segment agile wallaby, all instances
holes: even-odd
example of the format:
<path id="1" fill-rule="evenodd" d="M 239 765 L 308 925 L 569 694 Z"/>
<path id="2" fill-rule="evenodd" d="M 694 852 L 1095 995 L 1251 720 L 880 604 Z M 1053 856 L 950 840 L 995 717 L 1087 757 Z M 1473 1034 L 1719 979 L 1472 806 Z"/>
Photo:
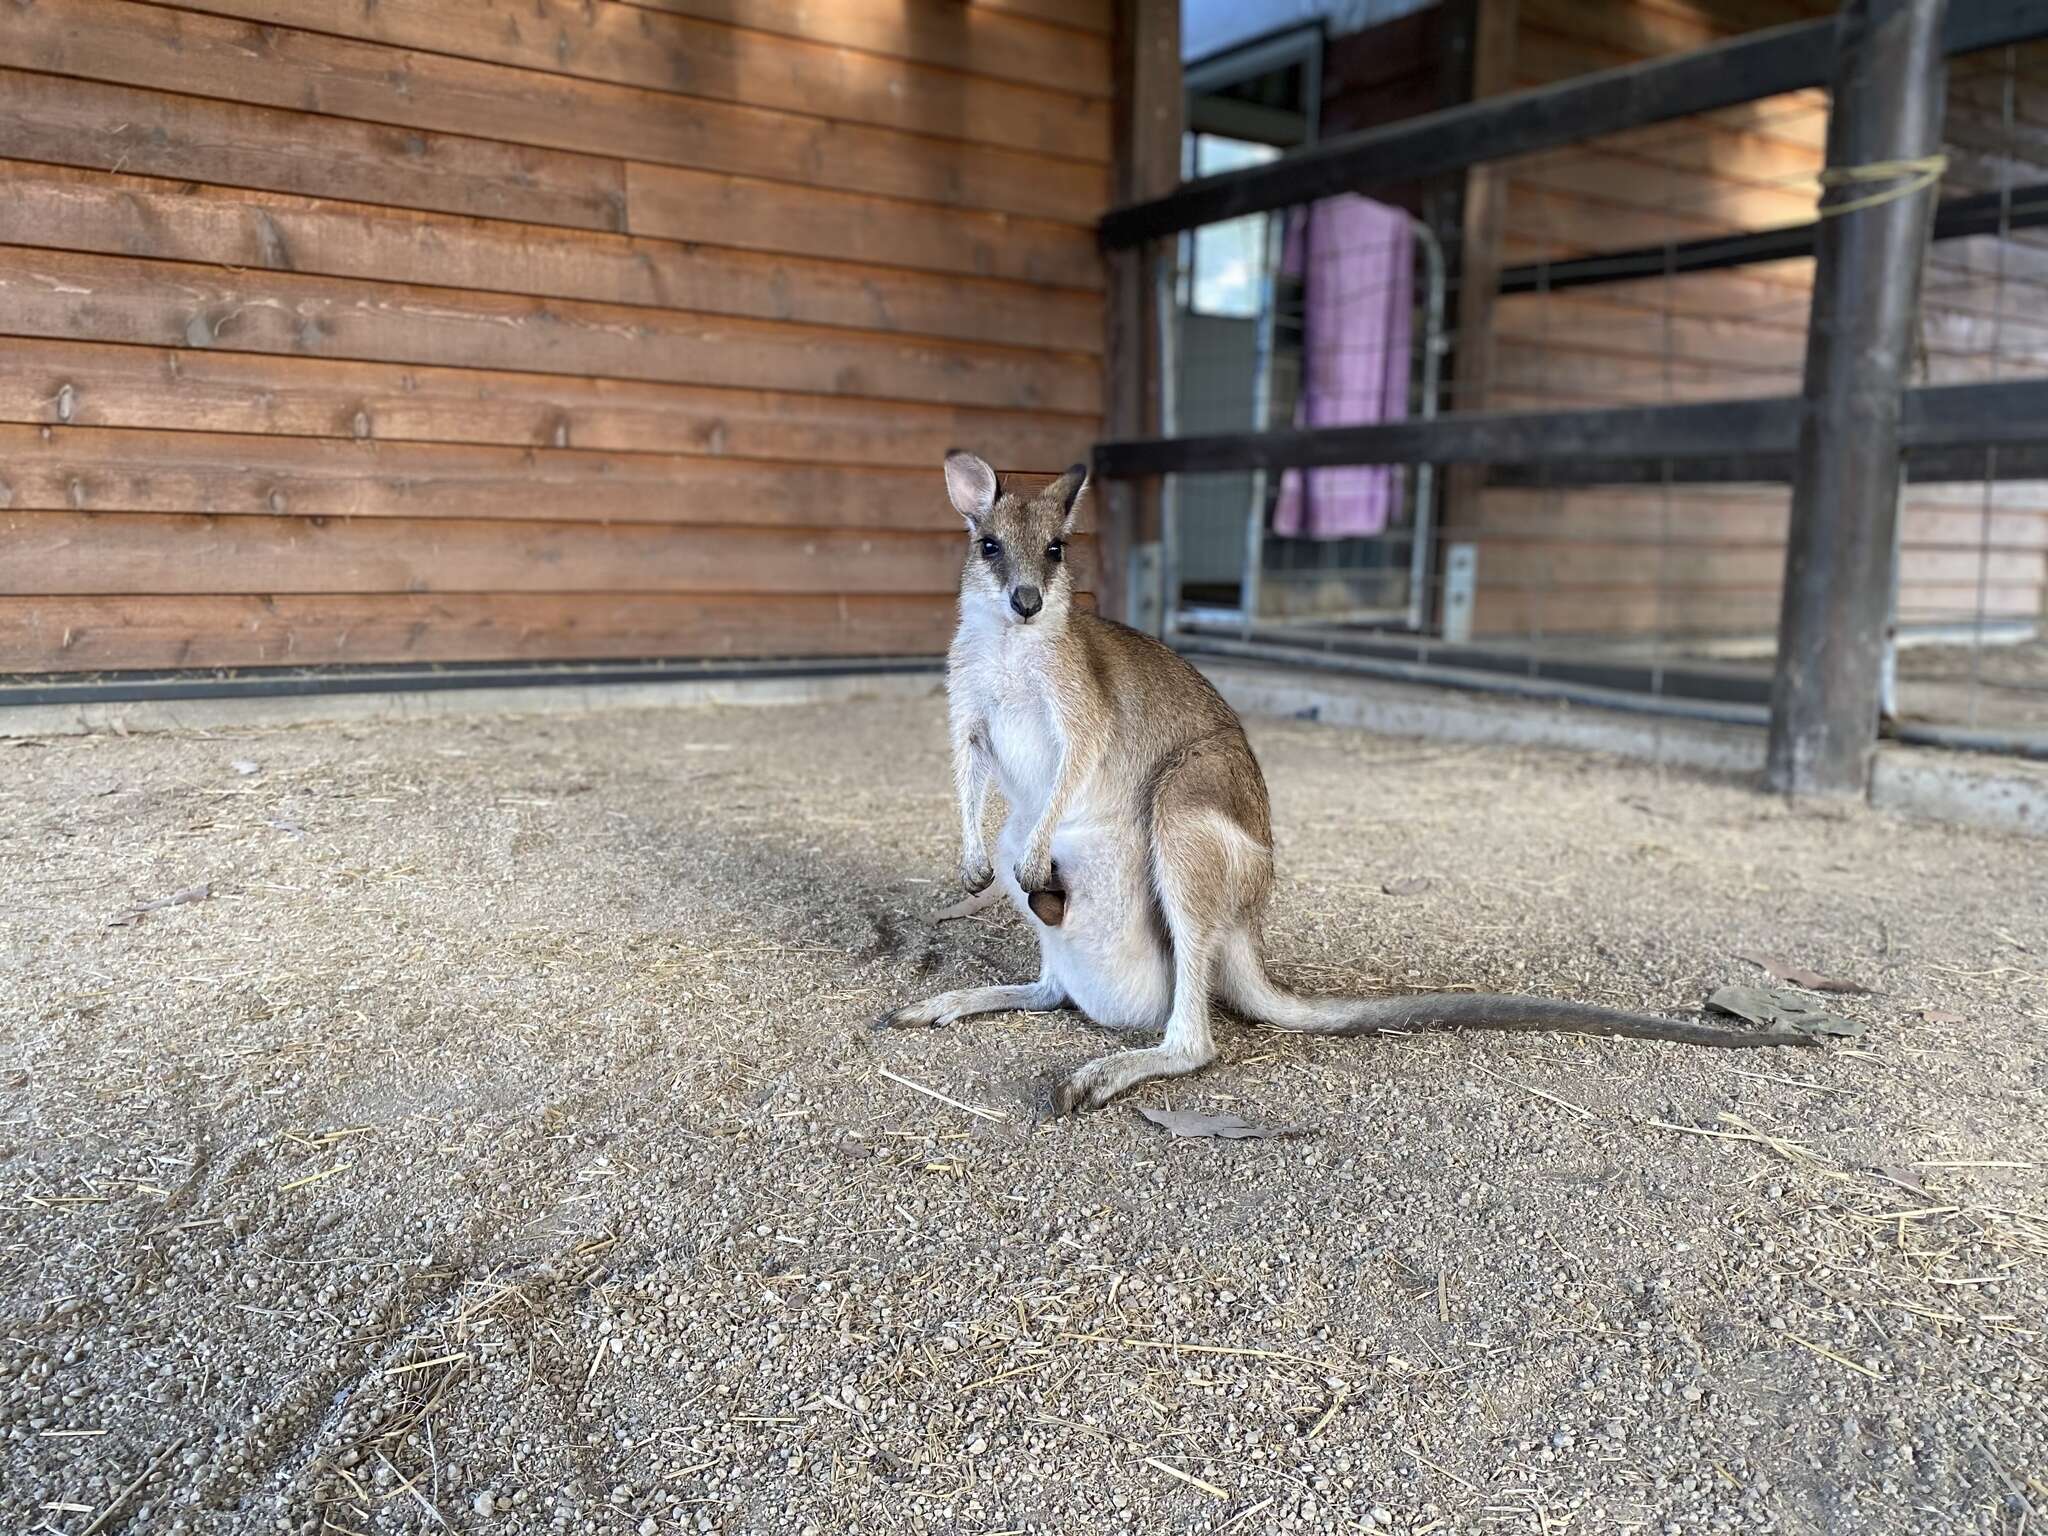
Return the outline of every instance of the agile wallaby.
<path id="1" fill-rule="evenodd" d="M 1817 1043 L 1794 1030 L 1742 1031 L 1539 998 L 1467 994 L 1399 998 L 1301 997 L 1274 984 L 1264 971 L 1262 922 L 1274 880 L 1268 790 L 1236 714 L 1192 664 L 1144 634 L 1076 609 L 1064 550 L 1088 476 L 1078 463 L 1032 498 L 1004 492 L 990 465 L 958 449 L 945 457 L 945 486 L 969 533 L 957 630 L 948 658 L 947 689 L 963 841 L 962 881 L 977 893 L 995 879 L 1038 934 L 1042 966 L 1036 983 L 952 991 L 896 1010 L 881 1022 L 896 1027 L 944 1025 L 979 1013 L 1076 1007 L 1104 1027 L 1163 1032 L 1161 1044 L 1107 1055 L 1076 1070 L 1054 1093 L 1059 1112 L 1099 1107 L 1144 1081 L 1195 1072 L 1213 1060 L 1211 997 L 1249 1018 L 1286 1030 L 1346 1036 L 1440 1025 L 1512 1030 L 1561 1030 L 1729 1047 Z M 984 809 L 992 778 L 1008 808 L 994 859 L 985 845 Z"/>

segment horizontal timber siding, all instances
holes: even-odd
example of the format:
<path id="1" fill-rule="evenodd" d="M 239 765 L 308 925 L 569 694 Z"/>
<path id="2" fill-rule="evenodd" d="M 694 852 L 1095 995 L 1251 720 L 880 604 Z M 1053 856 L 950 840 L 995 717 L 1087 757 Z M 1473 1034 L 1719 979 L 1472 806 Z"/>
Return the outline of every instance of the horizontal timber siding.
<path id="1" fill-rule="evenodd" d="M 1789 492 L 1783 486 L 1646 488 L 1627 490 L 1488 490 L 1451 507 L 1444 537 L 1479 545 L 1476 629 L 1497 635 L 1767 635 L 1777 626 Z M 1484 394 L 1460 393 L 1459 408 L 1557 408 L 1797 394 L 1801 387 L 1813 263 L 1805 259 L 1496 299 Z M 1813 89 L 1507 162 L 1499 258 L 1505 266 L 1805 222 L 1813 218 L 1826 129 L 1826 92 Z M 1900 617 L 1906 624 L 1954 624 L 1974 618 L 2020 619 L 2041 615 L 2048 576 L 2048 484 L 2006 482 L 1993 487 L 1909 486 L 1903 509 Z M 1947 383 L 2048 373 L 2048 236 L 2029 230 L 2008 238 L 1944 242 L 1932 247 L 1923 300 L 1924 363 L 1915 382 Z M 1830 0 L 1640 0 L 1590 6 L 1575 0 L 1516 0 L 1512 87 L 1527 87 L 1714 43 L 1745 31 L 1831 13 Z M 2005 53 L 1952 60 L 1945 138 L 1951 164 L 1941 194 L 1951 197 L 2048 180 L 2048 47 L 2032 45 L 2013 51 L 2016 122 L 2004 123 Z"/>
<path id="2" fill-rule="evenodd" d="M 1102 412 L 1102 276 L 1091 229 L 1109 194 L 1111 50 L 1108 0 L 718 0 L 475 0 L 191 0 L 32 0 L 0 27 L 0 588 L 0 673 L 514 660 L 929 654 L 944 648 L 962 539 L 936 470 L 947 447 L 971 445 L 1017 476 L 1045 475 L 1086 454 Z"/>

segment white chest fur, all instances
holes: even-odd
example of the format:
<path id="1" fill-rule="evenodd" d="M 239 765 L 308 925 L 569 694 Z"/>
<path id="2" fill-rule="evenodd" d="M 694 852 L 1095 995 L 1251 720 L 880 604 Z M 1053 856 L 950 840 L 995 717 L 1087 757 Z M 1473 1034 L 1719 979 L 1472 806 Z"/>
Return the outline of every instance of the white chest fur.
<path id="1" fill-rule="evenodd" d="M 1049 797 L 1059 769 L 1060 743 L 1047 682 L 1045 639 L 1038 631 L 1009 623 L 964 622 L 955 643 L 947 681 L 953 707 L 984 721 L 999 787 L 1011 810 L 1033 818 Z"/>

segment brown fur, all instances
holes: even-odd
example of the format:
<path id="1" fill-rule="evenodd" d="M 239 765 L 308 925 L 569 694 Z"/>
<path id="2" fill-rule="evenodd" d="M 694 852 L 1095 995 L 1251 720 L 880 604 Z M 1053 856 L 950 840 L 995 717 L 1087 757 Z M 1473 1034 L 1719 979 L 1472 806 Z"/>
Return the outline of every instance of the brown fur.
<path id="1" fill-rule="evenodd" d="M 1273 886 L 1270 800 L 1262 773 L 1235 712 L 1196 668 L 1156 639 L 1073 607 L 1072 572 L 1051 552 L 1068 537 L 1087 474 L 1078 464 L 1032 498 L 1004 492 L 985 462 L 957 451 L 946 459 L 948 493 L 968 525 L 961 622 L 949 657 L 948 688 L 963 833 L 962 879 L 973 891 L 1008 873 L 1011 899 L 1039 928 L 1043 972 L 1037 984 L 953 992 L 896 1010 L 887 1023 L 926 1026 L 989 1011 L 1054 1008 L 1073 1000 L 1111 1026 L 1163 1028 L 1162 1043 L 1089 1062 L 1062 1082 L 1054 1097 L 1061 1111 L 1098 1107 L 1143 1081 L 1196 1071 L 1213 1059 L 1212 998 L 1281 1029 L 1350 1035 L 1429 1022 L 1489 1029 L 1556 1029 L 1724 1046 L 1811 1043 L 1804 1035 L 1739 1031 L 1542 999 L 1462 994 L 1437 998 L 1304 998 L 1272 984 L 1263 967 L 1263 921 Z M 995 776 L 1016 793 L 1003 838 L 1015 866 L 999 873 L 983 841 L 982 809 Z M 1063 885 L 1053 847 L 1063 837 L 1082 862 L 1072 883 Z"/>

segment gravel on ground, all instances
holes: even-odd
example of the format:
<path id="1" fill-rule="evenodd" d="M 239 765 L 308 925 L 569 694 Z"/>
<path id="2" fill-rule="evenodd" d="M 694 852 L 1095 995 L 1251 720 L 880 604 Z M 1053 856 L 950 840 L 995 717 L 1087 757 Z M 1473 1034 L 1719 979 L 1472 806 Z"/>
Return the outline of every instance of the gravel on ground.
<path id="1" fill-rule="evenodd" d="M 871 1032 L 884 1008 L 946 987 L 1033 975 L 1029 934 L 1000 910 L 935 927 L 928 915 L 958 896 L 942 703 L 933 697 L 792 708 L 670 710 L 0 742 L 0 1530 L 27 1532 L 1010 1533 L 1033 1532 L 2017 1532 L 2048 1520 L 2048 861 L 2037 841 L 1770 800 L 1741 785 L 1584 755 L 1399 740 L 1290 721 L 1251 728 L 1274 791 L 1281 883 L 1270 939 L 1277 974 L 1302 990 L 1515 989 L 1682 1013 L 1776 959 L 1874 989 L 1825 999 L 1867 1031 L 1816 1050 L 1725 1052 L 1567 1037 L 1287 1038 L 1229 1023 L 1215 1068 L 1074 1122 L 1044 1117 L 1055 1075 L 1117 1043 L 1074 1015 L 987 1017 L 938 1033 Z M 1232 1141 L 1169 1136 L 1133 1105 L 1224 1112 L 1294 1136 Z"/>

